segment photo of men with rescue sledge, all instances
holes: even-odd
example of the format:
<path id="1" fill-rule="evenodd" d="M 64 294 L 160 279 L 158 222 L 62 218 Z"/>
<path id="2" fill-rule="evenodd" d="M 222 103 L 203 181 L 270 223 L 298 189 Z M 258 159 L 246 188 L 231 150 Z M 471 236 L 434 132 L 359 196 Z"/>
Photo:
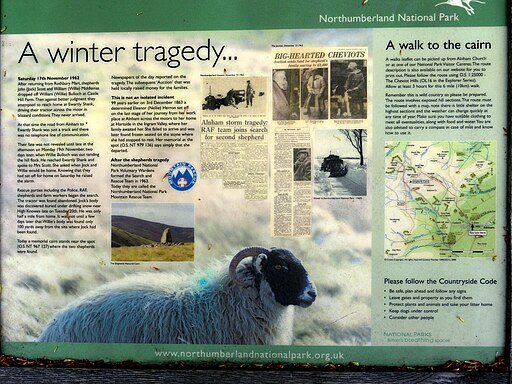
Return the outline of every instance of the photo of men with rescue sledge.
<path id="1" fill-rule="evenodd" d="M 265 114 L 267 109 L 267 77 L 245 77 L 241 76 L 227 77 L 213 77 L 205 76 L 203 79 L 202 91 L 204 96 L 202 106 L 203 115 L 258 115 Z"/>

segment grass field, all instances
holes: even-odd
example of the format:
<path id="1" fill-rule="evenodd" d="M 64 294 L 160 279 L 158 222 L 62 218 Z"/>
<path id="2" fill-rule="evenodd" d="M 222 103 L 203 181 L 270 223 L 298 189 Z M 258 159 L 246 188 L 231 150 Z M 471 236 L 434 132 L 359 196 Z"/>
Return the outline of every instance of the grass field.
<path id="1" fill-rule="evenodd" d="M 174 191 L 170 188 L 147 203 L 167 205 L 169 217 L 174 219 L 173 204 L 194 204 L 194 222 L 188 234 L 192 240 L 172 239 L 186 245 L 169 247 L 141 247 L 142 240 L 131 237 L 113 245 L 112 234 L 118 234 L 111 218 L 116 214 L 110 194 L 111 172 L 110 156 L 101 156 L 92 181 L 87 183 L 88 193 L 99 193 L 102 212 L 96 218 L 97 230 L 45 230 L 37 236 L 20 236 L 12 225 L 2 232 L 0 341 L 35 341 L 57 312 L 102 286 L 136 274 L 146 274 L 148 281 L 154 274 L 167 273 L 170 282 L 182 276 L 227 272 L 230 260 L 239 250 L 249 246 L 289 248 L 303 262 L 318 290 L 317 300 L 310 308 L 296 308 L 294 320 L 294 346 L 368 345 L 371 341 L 372 229 L 371 188 L 362 199 L 316 199 L 311 202 L 311 236 L 297 237 L 271 237 L 271 196 L 265 200 L 246 200 L 243 188 L 226 189 L 221 180 L 202 177 L 193 189 L 185 193 Z M 269 41 L 306 44 L 310 46 L 367 46 L 372 34 L 362 31 L 344 35 L 327 29 L 310 34 L 300 31 L 241 32 L 231 38 L 222 32 L 218 35 L 208 32 L 179 33 L 173 36 L 173 44 L 198 46 L 215 35 L 231 50 L 245 52 L 229 66 L 231 73 L 250 72 L 251 76 L 267 76 L 273 71 L 268 59 Z M 64 63 L 58 67 L 59 75 L 70 76 L 80 73 L 80 80 L 96 79 L 109 85 L 112 74 L 130 76 L 139 74 L 152 75 L 170 74 L 164 62 L 135 62 L 129 59 L 117 62 L 114 69 L 110 64 Z M 164 188 L 163 175 L 175 161 L 185 159 L 198 166 L 201 162 L 200 151 L 189 147 L 175 148 L 171 151 L 167 148 L 133 147 L 126 158 L 170 158 L 155 167 L 151 181 Z M 180 72 L 191 80 L 188 89 L 173 90 L 174 99 L 184 100 L 199 115 L 204 93 L 201 74 L 218 75 L 218 68 L 207 68 L 204 62 L 190 61 Z M 105 135 L 105 117 L 110 115 L 111 102 L 107 91 L 103 92 L 88 113 L 89 134 L 94 138 L 94 151 L 102 154 L 111 152 L 111 141 Z M 17 241 L 19 237 L 30 239 L 95 239 L 95 248 L 57 249 L 39 248 L 37 254 L 18 253 Z M 7 68 L 7 75 L 1 80 L 6 92 L 2 106 L 5 116 L 17 115 L 18 57 L 2 57 L 2 68 Z M 128 34 L 113 37 L 101 34 L 88 36 L 102 46 L 113 44 L 128 46 L 136 39 L 146 47 L 170 38 L 165 32 L 143 36 Z M 2 212 L 2 220 L 7 223 L 16 222 L 17 172 L 5 172 L 2 176 L 2 198 L 6 206 L 15 208 Z M 39 179 L 34 187 L 49 188 L 84 187 L 84 178 L 70 179 Z M 4 122 L 10 133 L 2 136 L 4 146 L 16 148 L 18 138 L 16 134 L 17 120 L 10 118 Z M 54 49 L 61 46 L 62 38 L 49 39 L 42 35 L 30 35 L 31 44 Z M 26 36 L 8 35 L 5 42 L 23 48 L 26 43 Z M 16 151 L 11 151 L 14 156 L 2 157 L 4 169 L 17 169 Z M 40 63 L 37 69 L 41 76 L 54 75 L 55 65 Z M 150 239 L 138 234 L 150 242 L 160 242 L 161 230 L 158 238 Z M 18 73 L 31 73 L 29 66 Z M 63 141 L 74 142 L 77 138 L 70 137 Z M 198 149 L 200 143 L 195 141 L 194 148 Z"/>
<path id="2" fill-rule="evenodd" d="M 146 247 L 133 246 L 129 247 L 120 247 L 112 248 L 112 261 L 128 261 L 132 262 L 153 261 L 180 261 L 189 262 L 194 261 L 194 243 L 186 243 L 184 244 L 170 246 Z"/>

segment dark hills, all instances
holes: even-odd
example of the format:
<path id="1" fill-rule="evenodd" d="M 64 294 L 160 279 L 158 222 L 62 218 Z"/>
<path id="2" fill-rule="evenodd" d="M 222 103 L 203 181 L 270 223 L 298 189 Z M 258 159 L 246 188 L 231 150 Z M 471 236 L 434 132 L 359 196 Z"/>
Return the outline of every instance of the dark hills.
<path id="1" fill-rule="evenodd" d="M 150 244 L 154 242 L 160 242 L 163 233 L 166 228 L 170 228 L 172 242 L 176 243 L 180 242 L 185 243 L 189 243 L 194 241 L 194 228 L 174 226 L 166 224 L 154 222 L 127 216 L 117 215 L 111 216 L 112 236 L 112 247 L 129 246 L 136 246 L 144 244 Z"/>

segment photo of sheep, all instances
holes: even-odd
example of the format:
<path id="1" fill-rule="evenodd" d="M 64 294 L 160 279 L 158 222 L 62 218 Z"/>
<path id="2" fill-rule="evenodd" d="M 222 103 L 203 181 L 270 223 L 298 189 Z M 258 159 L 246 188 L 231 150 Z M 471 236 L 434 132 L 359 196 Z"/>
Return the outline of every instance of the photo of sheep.
<path id="1" fill-rule="evenodd" d="M 128 279 L 99 290 L 85 300 L 76 302 L 60 313 L 44 330 L 38 341 L 45 342 L 148 343 L 157 344 L 291 344 L 293 335 L 290 323 L 293 317 L 293 306 L 308 307 L 314 302 L 317 294 L 309 275 L 300 262 L 291 252 L 283 249 L 267 249 L 259 247 L 252 247 L 241 250 L 231 261 L 228 274 L 220 272 L 216 275 L 201 278 L 196 286 L 190 281 L 185 284 L 178 280 L 174 281 L 172 291 L 168 282 L 158 278 L 148 282 L 140 279 Z M 252 262 L 242 266 L 241 271 L 237 271 L 238 264 L 250 257 Z M 103 326 L 94 329 L 90 325 L 92 318 Z M 130 313 L 130 320 L 125 318 Z"/>
<path id="2" fill-rule="evenodd" d="M 55 349 L 53 342 L 149 344 L 153 343 L 172 344 L 175 350 L 203 345 L 287 345 L 300 350 L 311 347 L 366 346 L 371 343 L 371 293 L 372 211 L 364 199 L 311 199 L 311 235 L 303 237 L 271 237 L 271 199 L 247 200 L 243 189 L 226 188 L 220 179 L 206 177 L 199 170 L 197 182 L 189 191 L 175 191 L 164 176 L 172 165 L 184 160 L 193 165 L 201 164 L 200 118 L 180 121 L 192 134 L 188 146 L 170 148 L 138 146 L 126 147 L 127 153 L 112 153 L 109 129 L 110 97 L 99 97 L 88 114 L 87 137 L 58 139 L 63 142 L 85 140 L 101 155 L 89 178 L 33 178 L 34 183 L 23 188 L 42 188 L 46 200 L 54 197 L 53 189 L 85 188 L 88 195 L 96 195 L 98 210 L 92 219 L 96 228 L 44 228 L 35 234 L 17 235 L 15 226 L 2 229 L 2 292 L 1 309 L 2 343 L 20 342 Z M 223 43 L 230 52 L 243 52 L 228 70 L 242 75 L 230 76 L 202 61 L 186 62 L 172 73 L 188 76 L 187 89 L 115 91 L 124 95 L 171 95 L 186 102 L 188 117 L 221 114 L 267 113 L 271 120 L 273 100 L 268 97 L 273 69 L 267 54 L 270 40 L 306 43 L 312 46 L 340 44 L 340 35 L 327 30 L 308 35 L 280 31 L 226 35 L 220 32 L 173 34 L 173 44 L 200 46 L 209 38 Z M 169 68 L 161 61 L 133 62 L 128 59 L 115 64 L 99 63 L 94 66 L 77 63 L 59 65 L 59 74 L 98 82 L 109 91 L 112 76 L 169 75 Z M 114 156 L 125 159 L 160 159 L 147 165 L 148 184 L 155 185 L 156 194 L 132 194 L 140 198 L 112 198 L 111 160 Z M 155 33 L 147 35 L 124 34 L 113 38 L 100 34 L 89 34 L 82 39 L 104 46 L 111 44 L 133 46 L 135 40 L 146 47 L 168 39 L 168 34 Z M 3 221 L 16 223 L 17 187 L 16 172 L 4 172 L 2 182 Z M 251 107 L 245 100 L 213 110 L 203 107 L 207 96 L 225 95 L 230 89 L 247 91 L 248 79 L 255 92 Z M 308 162 L 316 162 L 320 152 L 301 143 L 296 146 L 297 178 L 308 180 Z M 16 110 L 16 76 L 7 76 L 3 81 L 13 94 L 6 94 L 5 114 Z M 300 109 L 300 78 L 297 70 L 287 73 L 294 95 L 288 102 Z M 16 120 L 7 121 L 3 144 L 16 149 Z M 57 48 L 63 40 L 34 35 L 31 41 L 34 47 Z M 3 169 L 15 169 L 17 161 L 15 151 L 5 152 Z M 48 246 L 21 253 L 21 239 L 31 244 L 48 241 Z M 368 35 L 350 34 L 350 44 L 365 45 Z M 55 66 L 42 64 L 38 68 L 43 76 L 55 75 Z M 22 48 L 26 42 L 22 37 L 11 36 L 9 42 Z M 17 56 L 5 60 L 6 68 L 16 64 Z M 161 250 L 179 251 L 172 255 L 158 256 Z M 140 191 L 142 184 L 132 182 L 129 187 Z M 65 212 L 56 218 L 66 222 Z"/>
<path id="3" fill-rule="evenodd" d="M 112 261 L 130 261 L 134 262 L 151 261 L 193 261 L 194 253 L 194 208 L 192 204 L 152 204 L 138 203 L 134 204 L 124 203 L 114 203 L 112 207 L 111 226 L 111 233 Z M 155 222 L 156 217 L 165 222 Z M 161 214 L 167 211 L 167 215 Z M 178 223 L 174 225 L 169 222 Z"/>
<path id="4" fill-rule="evenodd" d="M 313 207 L 313 229 L 311 238 L 269 238 L 269 207 L 267 202 L 255 202 L 247 205 L 211 185 L 207 192 L 216 198 L 196 204 L 195 254 L 194 263 L 150 263 L 145 267 L 131 264 L 106 266 L 101 249 L 70 252 L 54 252 L 51 256 L 37 255 L 25 260 L 15 257 L 6 257 L 2 266 L 11 273 L 4 276 L 3 323 L 3 339 L 10 341 L 66 341 L 129 342 L 143 343 L 155 341 L 183 343 L 213 343 L 299 345 L 367 345 L 370 341 L 370 254 L 371 246 L 370 213 L 360 201 L 318 200 Z M 230 291 L 258 295 L 265 307 L 274 308 L 272 324 L 279 328 L 279 333 L 261 337 L 256 333 L 259 327 L 254 325 L 241 332 L 233 330 L 225 335 L 209 333 L 217 329 L 209 312 L 197 312 L 202 308 L 222 308 L 223 316 L 234 316 L 245 325 L 251 310 L 243 311 L 238 296 L 231 296 Z M 280 252 L 292 254 L 303 266 L 301 285 L 293 289 L 278 272 L 294 269 L 284 265 L 278 267 L 272 259 L 274 255 L 281 259 Z M 163 318 L 159 298 L 170 293 L 202 302 L 193 313 L 170 307 Z M 240 261 L 236 271 L 237 280 L 259 282 L 259 288 L 246 288 L 231 278 L 230 264 L 239 252 L 249 247 L 261 245 L 265 248 Z M 93 329 L 80 324 L 94 324 L 84 312 L 90 304 L 102 313 L 109 313 L 117 317 L 100 320 L 106 326 L 100 335 L 86 336 Z M 128 313 L 141 312 L 148 316 L 136 322 L 148 328 L 129 331 L 133 324 L 118 311 L 122 307 Z M 188 316 L 187 327 L 193 335 L 177 333 L 172 326 L 174 316 Z M 58 321 L 65 328 L 64 318 L 74 323 L 74 336 L 60 333 L 54 337 L 57 325 L 48 327 Z M 140 312 L 142 302 L 155 310 Z M 127 300 L 131 295 L 142 295 L 148 299 Z M 284 297 L 278 292 L 296 293 L 293 298 Z M 224 284 L 226 289 L 210 291 L 219 284 Z M 222 324 L 238 324 L 226 317 Z M 117 297 L 118 303 L 106 299 Z M 241 336 L 236 341 L 232 332 Z"/>

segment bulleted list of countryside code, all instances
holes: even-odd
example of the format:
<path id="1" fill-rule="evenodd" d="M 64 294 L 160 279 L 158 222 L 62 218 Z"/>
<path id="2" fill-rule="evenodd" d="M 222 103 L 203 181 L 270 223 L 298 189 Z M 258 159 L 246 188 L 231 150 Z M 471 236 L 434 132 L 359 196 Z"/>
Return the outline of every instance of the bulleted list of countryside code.
<path id="1" fill-rule="evenodd" d="M 464 322 L 463 313 L 467 313 L 467 309 L 484 309 L 494 305 L 484 298 L 480 298 L 478 291 L 483 286 L 492 286 L 499 283 L 495 278 L 471 278 L 462 280 L 442 278 L 438 279 L 429 278 L 425 279 L 408 278 L 404 279 L 396 279 L 384 278 L 384 284 L 394 286 L 384 290 L 384 318 L 391 320 L 411 320 L 430 321 L 451 311 L 465 310 L 457 315 L 460 321 Z"/>

